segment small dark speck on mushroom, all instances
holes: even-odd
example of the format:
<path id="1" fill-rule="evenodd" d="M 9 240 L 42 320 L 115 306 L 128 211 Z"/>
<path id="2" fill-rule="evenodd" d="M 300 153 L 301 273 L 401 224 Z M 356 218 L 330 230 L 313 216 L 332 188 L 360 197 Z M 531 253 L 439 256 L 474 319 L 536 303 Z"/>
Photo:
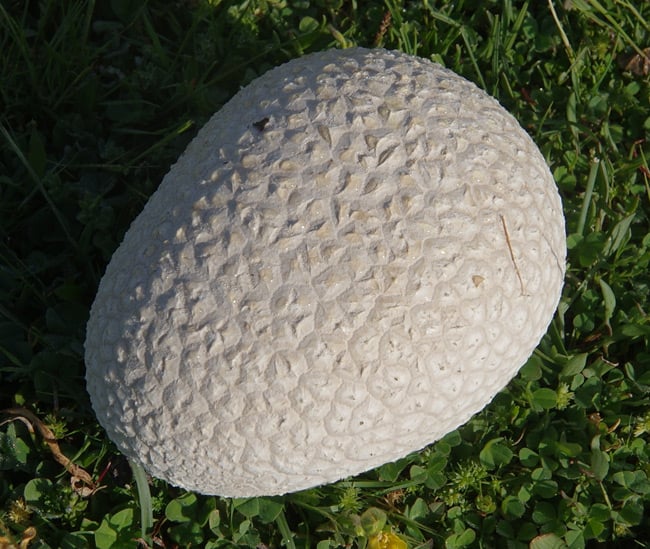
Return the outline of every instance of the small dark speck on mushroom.
<path id="1" fill-rule="evenodd" d="M 258 121 L 253 123 L 253 125 L 258 131 L 262 132 L 265 128 L 269 121 L 269 117 L 264 117 Z"/>

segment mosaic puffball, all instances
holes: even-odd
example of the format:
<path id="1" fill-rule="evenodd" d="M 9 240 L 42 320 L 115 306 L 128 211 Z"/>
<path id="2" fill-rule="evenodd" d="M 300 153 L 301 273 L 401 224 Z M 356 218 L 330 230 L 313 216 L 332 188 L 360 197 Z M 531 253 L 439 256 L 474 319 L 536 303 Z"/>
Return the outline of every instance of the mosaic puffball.
<path id="1" fill-rule="evenodd" d="M 195 492 L 237 497 L 280 494 L 332 482 L 405 456 L 446 435 L 488 404 L 526 361 L 545 332 L 557 306 L 563 282 L 566 250 L 562 205 L 550 170 L 530 137 L 498 103 L 468 81 L 430 61 L 392 51 L 354 48 L 310 54 L 269 71 L 236 94 L 200 131 L 130 227 L 102 278 L 88 324 L 86 344 L 87 385 L 98 420 L 120 450 L 156 477 Z"/>

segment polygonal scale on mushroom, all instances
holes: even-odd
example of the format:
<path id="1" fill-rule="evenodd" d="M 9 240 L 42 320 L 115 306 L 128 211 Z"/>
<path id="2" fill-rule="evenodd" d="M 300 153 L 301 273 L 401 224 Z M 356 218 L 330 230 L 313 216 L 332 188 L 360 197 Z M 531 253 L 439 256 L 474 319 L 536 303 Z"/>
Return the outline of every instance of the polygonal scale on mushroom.
<path id="1" fill-rule="evenodd" d="M 468 81 L 430 61 L 396 52 L 355 48 L 306 55 L 268 72 L 237 93 L 201 130 L 136 219 L 107 267 L 91 311 L 86 340 L 87 385 L 98 419 L 118 448 L 155 476 L 192 491 L 229 496 L 271 495 L 299 490 L 360 473 L 420 449 L 467 421 L 502 389 L 531 354 L 548 327 L 559 301 L 565 269 L 565 234 L 561 201 L 545 161 L 530 137 L 498 103 Z"/>

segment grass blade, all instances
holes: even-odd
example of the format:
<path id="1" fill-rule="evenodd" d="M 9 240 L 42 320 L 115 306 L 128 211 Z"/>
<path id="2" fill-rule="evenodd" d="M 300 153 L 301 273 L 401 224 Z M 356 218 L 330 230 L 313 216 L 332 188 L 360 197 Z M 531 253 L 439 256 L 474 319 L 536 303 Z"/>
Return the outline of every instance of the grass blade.
<path id="1" fill-rule="evenodd" d="M 153 511 L 150 491 L 146 473 L 140 465 L 130 459 L 129 462 L 137 487 L 139 504 L 141 512 L 141 533 L 143 537 L 146 537 L 147 533 L 153 526 Z"/>
<path id="2" fill-rule="evenodd" d="M 582 203 L 580 214 L 576 231 L 577 234 L 583 235 L 586 222 L 587 215 L 592 198 L 594 189 L 595 181 L 600 161 L 597 157 L 592 160 L 584 196 Z"/>
<path id="3" fill-rule="evenodd" d="M 69 230 L 68 225 L 64 217 L 52 200 L 44 186 L 42 181 L 20 148 L 4 125 L 0 124 L 0 132 L 6 141 L 10 148 L 16 155 L 25 168 L 50 208 L 72 248 L 76 250 L 78 246 L 71 234 Z"/>
<path id="4" fill-rule="evenodd" d="M 284 511 L 281 511 L 275 521 L 282 536 L 283 540 L 283 544 L 290 549 L 296 549 L 296 547 L 291 530 L 290 529 Z"/>

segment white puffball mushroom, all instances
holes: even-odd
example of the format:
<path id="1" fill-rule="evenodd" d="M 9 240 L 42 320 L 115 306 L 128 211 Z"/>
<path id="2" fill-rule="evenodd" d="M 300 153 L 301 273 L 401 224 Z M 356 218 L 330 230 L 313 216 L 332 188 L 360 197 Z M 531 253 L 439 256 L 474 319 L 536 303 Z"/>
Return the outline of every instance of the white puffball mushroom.
<path id="1" fill-rule="evenodd" d="M 86 344 L 87 386 L 99 421 L 119 449 L 156 477 L 195 492 L 237 497 L 280 494 L 336 481 L 402 457 L 446 435 L 488 404 L 520 369 L 544 334 L 559 302 L 565 269 L 565 238 L 562 206 L 552 175 L 532 139 L 497 102 L 468 81 L 430 61 L 388 50 L 353 48 L 310 54 L 269 71 L 236 94 L 199 132 L 128 230 L 102 278 L 88 323 Z"/>

